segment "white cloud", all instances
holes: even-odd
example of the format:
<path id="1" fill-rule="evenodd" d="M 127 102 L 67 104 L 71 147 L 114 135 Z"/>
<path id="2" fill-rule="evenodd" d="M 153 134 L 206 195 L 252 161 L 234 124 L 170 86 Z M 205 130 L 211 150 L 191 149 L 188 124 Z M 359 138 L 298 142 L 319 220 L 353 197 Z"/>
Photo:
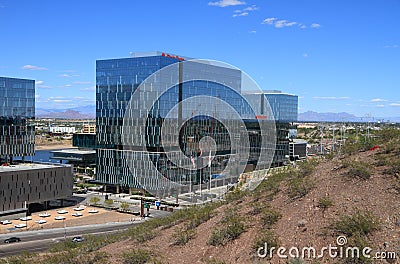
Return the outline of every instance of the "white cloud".
<path id="1" fill-rule="evenodd" d="M 382 104 L 378 104 L 378 105 L 375 106 L 379 108 L 384 108 L 386 106 Z"/>
<path id="2" fill-rule="evenodd" d="M 255 30 L 253 30 L 248 33 L 256 34 L 258 32 Z"/>
<path id="3" fill-rule="evenodd" d="M 321 27 L 321 25 L 317 23 L 312 23 L 310 27 L 313 28 L 317 28 Z"/>
<path id="4" fill-rule="evenodd" d="M 400 103 L 390 103 L 392 104 L 388 104 L 391 106 L 400 106 Z"/>
<path id="5" fill-rule="evenodd" d="M 252 6 L 247 7 L 241 10 L 235 10 L 233 15 L 231 16 L 233 17 L 248 16 L 249 14 L 249 12 L 255 11 L 259 9 L 256 5 L 252 5 Z"/>
<path id="6" fill-rule="evenodd" d="M 66 73 L 58 75 L 60 77 L 68 78 L 73 77 L 78 77 L 81 75 L 77 74 L 64 74 Z"/>
<path id="7" fill-rule="evenodd" d="M 80 89 L 80 91 L 95 91 L 96 89 L 96 87 L 94 86 L 90 87 Z"/>
<path id="8" fill-rule="evenodd" d="M 53 102 L 56 103 L 61 103 L 70 102 L 73 100 L 65 99 L 54 99 Z"/>
<path id="9" fill-rule="evenodd" d="M 40 81 L 42 80 L 38 81 L 35 81 L 35 85 L 38 86 L 43 85 L 44 81 Z"/>
<path id="10" fill-rule="evenodd" d="M 346 100 L 351 98 L 347 97 L 322 97 L 317 96 L 313 97 L 313 99 L 324 100 Z"/>
<path id="11" fill-rule="evenodd" d="M 43 67 L 36 66 L 32 65 L 24 65 L 22 68 L 22 69 L 27 70 L 48 70 L 47 68 Z"/>
<path id="12" fill-rule="evenodd" d="M 392 45 L 388 45 L 384 46 L 386 48 L 399 48 L 400 46 L 396 44 Z"/>
<path id="13" fill-rule="evenodd" d="M 384 99 L 378 98 L 374 98 L 376 99 L 372 99 L 371 102 L 386 102 L 389 101 Z"/>
<path id="14" fill-rule="evenodd" d="M 262 24 L 265 24 L 272 25 L 276 19 L 277 18 L 270 17 L 272 18 L 267 18 L 263 20 Z"/>
<path id="15" fill-rule="evenodd" d="M 213 2 L 209 2 L 208 5 L 213 6 L 224 7 L 231 6 L 244 5 L 247 3 L 242 1 L 236 0 L 221 0 L 219 1 Z"/>
<path id="16" fill-rule="evenodd" d="M 290 22 L 286 20 L 279 20 L 275 22 L 275 27 L 278 28 L 288 27 L 293 26 L 299 23 L 297 22 Z"/>
<path id="17" fill-rule="evenodd" d="M 71 87 L 73 85 L 69 84 L 65 84 L 67 85 L 64 85 L 64 87 Z"/>
<path id="18" fill-rule="evenodd" d="M 255 5 L 252 5 L 252 6 L 244 8 L 243 11 L 255 11 L 259 9 L 260 8 Z"/>
<path id="19" fill-rule="evenodd" d="M 302 23 L 295 21 L 289 21 L 285 19 L 279 19 L 272 17 L 271 17 L 263 20 L 262 24 L 272 25 L 276 27 L 277 28 L 281 28 L 288 27 L 297 26 L 302 29 L 304 29 L 308 27 Z M 309 26 L 312 28 L 317 28 L 321 26 L 320 24 L 314 23 Z"/>
<path id="20" fill-rule="evenodd" d="M 301 55 L 305 58 L 308 58 L 309 57 L 308 53 L 304 53 Z"/>
<path id="21" fill-rule="evenodd" d="M 233 14 L 232 18 L 233 17 L 237 17 L 248 16 L 249 13 L 247 12 L 243 12 L 241 13 L 237 13 Z"/>

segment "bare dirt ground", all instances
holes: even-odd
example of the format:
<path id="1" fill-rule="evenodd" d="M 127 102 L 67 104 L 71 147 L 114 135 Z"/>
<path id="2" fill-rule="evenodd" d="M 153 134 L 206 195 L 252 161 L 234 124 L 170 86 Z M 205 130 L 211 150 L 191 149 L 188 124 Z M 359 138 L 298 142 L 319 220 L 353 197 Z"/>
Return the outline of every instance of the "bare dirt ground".
<path id="1" fill-rule="evenodd" d="M 17 231 L 34 230 L 57 228 L 63 228 L 65 223 L 65 227 L 76 226 L 98 224 L 113 222 L 124 222 L 129 221 L 132 219 L 139 220 L 139 218 L 130 214 L 125 214 L 113 211 L 109 211 L 101 208 L 87 206 L 84 210 L 80 211 L 75 211 L 73 208 L 79 207 L 78 206 L 74 207 L 60 208 L 47 211 L 51 216 L 47 217 L 41 217 L 38 215 L 45 212 L 36 213 L 32 214 L 32 220 L 26 221 L 16 220 L 12 220 L 12 224 L 6 225 L 0 225 L 0 233 L 8 233 Z M 15 224 L 23 224 L 21 223 L 27 224 L 27 228 L 16 229 L 18 230 L 12 231 L 8 230 L 8 228 L 13 228 Z M 43 219 L 47 221 L 47 223 L 41 224 L 36 223 L 35 221 Z M 66 220 L 57 220 L 53 219 L 57 216 L 64 216 Z M 82 216 L 77 217 L 71 215 L 78 212 L 82 213 Z M 65 210 L 68 212 L 64 214 L 56 213 L 61 210 Z M 90 210 L 97 210 L 97 213 L 89 213 Z"/>
<path id="2" fill-rule="evenodd" d="M 312 176 L 315 180 L 316 186 L 304 197 L 295 201 L 288 197 L 286 192 L 287 186 L 283 183 L 280 191 L 272 201 L 267 201 L 266 197 L 262 198 L 274 208 L 278 209 L 282 215 L 279 221 L 272 227 L 272 231 L 279 237 L 279 245 L 287 248 L 294 247 L 300 248 L 312 246 L 318 250 L 325 246 L 336 246 L 337 235 L 333 234 L 327 227 L 342 216 L 351 214 L 358 210 L 363 211 L 368 210 L 378 217 L 380 222 L 380 229 L 367 237 L 368 244 L 375 251 L 389 251 L 400 252 L 400 203 L 399 194 L 394 192 L 393 187 L 396 181 L 395 177 L 382 174 L 385 167 L 374 167 L 371 178 L 367 180 L 349 179 L 344 176 L 346 169 L 340 168 L 341 161 L 337 159 L 319 164 Z M 216 216 L 196 228 L 196 236 L 183 246 L 172 246 L 172 235 L 179 226 L 175 226 L 161 231 L 156 238 L 145 243 L 141 244 L 129 240 L 109 245 L 100 250 L 109 254 L 108 263 L 122 263 L 121 253 L 140 248 L 153 251 L 160 263 L 287 263 L 288 259 L 280 259 L 275 256 L 272 260 L 258 258 L 252 246 L 256 237 L 262 230 L 258 216 L 253 216 L 249 214 L 254 202 L 252 197 L 246 197 L 244 200 L 219 208 Z M 237 239 L 224 246 L 211 246 L 207 243 L 213 229 L 223 216 L 223 211 L 232 206 L 238 206 L 239 212 L 246 224 L 246 231 Z M 373 164 L 376 156 L 377 151 L 370 151 L 359 154 L 353 158 Z M 333 201 L 333 205 L 324 211 L 318 207 L 319 198 L 330 195 Z M 326 254 L 318 263 L 340 263 L 341 260 L 329 258 Z M 386 260 L 379 260 L 379 263 L 388 263 Z M 399 258 L 393 263 L 400 263 Z M 313 263 L 310 259 L 306 263 Z"/>
<path id="3" fill-rule="evenodd" d="M 72 140 L 59 140 L 59 141 L 53 138 L 50 142 L 48 138 L 36 136 L 35 139 L 35 149 L 38 150 L 52 150 L 69 148 L 73 148 L 72 144 Z"/>

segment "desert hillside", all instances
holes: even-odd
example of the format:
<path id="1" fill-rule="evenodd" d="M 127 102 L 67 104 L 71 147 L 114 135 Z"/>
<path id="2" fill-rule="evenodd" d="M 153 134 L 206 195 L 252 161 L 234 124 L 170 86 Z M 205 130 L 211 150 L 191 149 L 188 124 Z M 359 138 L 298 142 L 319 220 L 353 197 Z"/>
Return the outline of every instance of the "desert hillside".
<path id="1" fill-rule="evenodd" d="M 400 263 L 400 135 L 399 130 L 387 130 L 378 134 L 376 141 L 369 144 L 349 142 L 337 154 L 322 158 L 313 158 L 303 162 L 297 162 L 296 166 L 285 167 L 267 176 L 260 186 L 252 192 L 237 190 L 227 195 L 226 200 L 202 206 L 181 210 L 161 219 L 152 219 L 141 225 L 132 229 L 128 233 L 99 238 L 90 238 L 84 243 L 78 245 L 69 243 L 59 244 L 51 253 L 13 258 L 28 263 Z M 346 257 L 344 252 L 350 247 L 366 249 L 366 257 L 360 252 L 360 258 Z M 371 258 L 378 253 L 392 257 L 391 252 L 397 253 L 396 259 L 375 260 Z M 308 255 L 301 259 L 303 247 L 312 247 L 316 249 L 316 256 Z M 338 248 L 336 257 L 331 257 L 326 249 L 319 258 L 322 248 L 331 246 Z M 270 254 L 258 249 L 266 244 L 276 249 Z M 277 252 L 279 247 L 285 247 L 286 251 L 279 252 L 289 258 L 279 257 Z M 296 255 L 299 249 L 299 258 L 291 257 Z"/>

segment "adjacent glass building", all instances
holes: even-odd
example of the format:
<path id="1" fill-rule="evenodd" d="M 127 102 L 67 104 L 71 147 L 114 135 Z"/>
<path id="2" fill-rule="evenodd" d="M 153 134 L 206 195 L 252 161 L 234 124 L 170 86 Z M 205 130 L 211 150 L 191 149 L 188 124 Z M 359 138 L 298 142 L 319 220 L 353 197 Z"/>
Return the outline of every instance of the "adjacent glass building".
<path id="1" fill-rule="evenodd" d="M 267 118 L 267 113 L 263 110 L 267 100 L 272 111 L 274 117 L 276 128 L 276 146 L 274 158 L 272 166 L 281 166 L 287 161 L 290 154 L 289 151 L 289 130 L 295 127 L 293 127 L 292 123 L 297 121 L 298 115 L 298 96 L 290 94 L 284 93 L 278 90 L 268 90 L 270 91 L 258 92 L 249 92 L 244 95 L 247 100 L 258 106 L 259 106 L 258 111 L 259 118 Z"/>
<path id="2" fill-rule="evenodd" d="M 11 162 L 15 156 L 21 157 L 34 155 L 34 128 L 33 121 L 35 117 L 35 80 L 0 77 L 0 157 L 1 161 L 6 163 Z"/>

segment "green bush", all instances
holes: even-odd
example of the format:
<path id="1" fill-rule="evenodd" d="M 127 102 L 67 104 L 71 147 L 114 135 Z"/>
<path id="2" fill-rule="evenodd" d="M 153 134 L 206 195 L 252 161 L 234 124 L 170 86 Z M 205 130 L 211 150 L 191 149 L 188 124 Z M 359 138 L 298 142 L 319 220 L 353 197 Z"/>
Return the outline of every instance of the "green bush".
<path id="1" fill-rule="evenodd" d="M 308 263 L 303 259 L 299 258 L 295 258 L 291 259 L 286 263 L 291 264 L 304 264 Z"/>
<path id="2" fill-rule="evenodd" d="M 271 226 L 277 222 L 281 217 L 282 216 L 281 213 L 271 208 L 265 208 L 262 212 L 261 216 L 261 220 L 263 227 L 267 228 L 271 228 Z"/>
<path id="3" fill-rule="evenodd" d="M 384 170 L 384 174 L 399 177 L 400 173 L 400 161 L 396 160 L 389 160 L 391 161 L 387 162 L 388 168 Z"/>
<path id="4" fill-rule="evenodd" d="M 175 245 L 182 246 L 180 245 L 185 245 L 190 240 L 195 237 L 196 233 L 195 229 L 187 229 L 187 227 L 182 227 L 184 228 L 177 228 L 173 234 L 172 235 L 172 244 Z"/>
<path id="5" fill-rule="evenodd" d="M 349 162 L 348 167 L 349 169 L 347 173 L 347 176 L 351 178 L 358 178 L 364 180 L 366 180 L 370 178 L 372 173 L 370 165 L 368 163 L 360 161 L 351 161 L 353 162 Z"/>
<path id="6" fill-rule="evenodd" d="M 104 199 L 104 204 L 105 206 L 110 207 L 114 204 L 114 201 L 111 199 L 106 199 L 105 201 Z"/>
<path id="7" fill-rule="evenodd" d="M 96 205 L 100 202 L 100 198 L 99 198 L 95 196 L 91 198 L 90 199 L 90 203 Z"/>
<path id="8" fill-rule="evenodd" d="M 266 179 L 264 179 L 254 191 L 253 194 L 255 197 L 259 197 L 262 194 L 267 194 L 271 199 L 280 191 L 280 187 L 281 183 L 290 178 L 292 174 L 293 174 L 295 170 L 294 167 L 289 166 L 291 167 L 285 167 L 281 169 L 281 167 L 279 170 L 273 171 L 268 175 Z"/>
<path id="9" fill-rule="evenodd" d="M 325 197 L 321 197 L 318 202 L 318 207 L 324 210 L 325 210 L 333 205 L 333 203 L 332 199 L 328 196 L 323 196 Z"/>
<path id="10" fill-rule="evenodd" d="M 370 247 L 370 246 L 367 242 L 364 236 L 357 234 L 348 239 L 348 242 L 346 246 L 351 247 L 355 247 L 359 249 L 361 249 L 360 250 L 359 254 L 355 253 L 354 257 L 350 251 L 349 255 L 350 254 L 347 258 L 345 257 L 342 262 L 344 264 L 368 264 L 372 263 L 372 260 L 364 257 L 362 253 L 362 249 L 366 247 Z"/>
<path id="11" fill-rule="evenodd" d="M 253 243 L 252 248 L 254 251 L 255 253 L 261 247 L 265 247 L 265 243 L 267 244 L 267 248 L 270 249 L 273 247 L 278 248 L 279 244 L 279 240 L 277 235 L 271 230 L 267 230 L 260 233 L 256 237 Z M 268 253 L 267 256 L 269 255 Z"/>
<path id="12" fill-rule="evenodd" d="M 209 239 L 208 244 L 215 246 L 221 245 L 225 245 L 229 242 L 237 238 L 245 231 L 245 227 L 242 219 L 233 209 L 226 211 L 225 216 L 221 222 L 222 227 L 216 228 L 212 231 L 211 237 Z"/>
<path id="13" fill-rule="evenodd" d="M 357 211 L 351 215 L 341 216 L 340 219 L 331 225 L 331 229 L 338 233 L 346 235 L 348 237 L 359 235 L 360 236 L 366 236 L 374 231 L 378 230 L 380 224 L 378 218 L 368 211 L 364 212 Z"/>
<path id="14" fill-rule="evenodd" d="M 125 211 L 126 210 L 130 207 L 129 203 L 125 202 L 123 202 L 120 204 L 120 208 Z"/>
<path id="15" fill-rule="evenodd" d="M 295 177 L 288 181 L 288 196 L 293 200 L 301 198 L 305 196 L 315 185 L 310 176 L 302 177 L 295 176 Z"/>

